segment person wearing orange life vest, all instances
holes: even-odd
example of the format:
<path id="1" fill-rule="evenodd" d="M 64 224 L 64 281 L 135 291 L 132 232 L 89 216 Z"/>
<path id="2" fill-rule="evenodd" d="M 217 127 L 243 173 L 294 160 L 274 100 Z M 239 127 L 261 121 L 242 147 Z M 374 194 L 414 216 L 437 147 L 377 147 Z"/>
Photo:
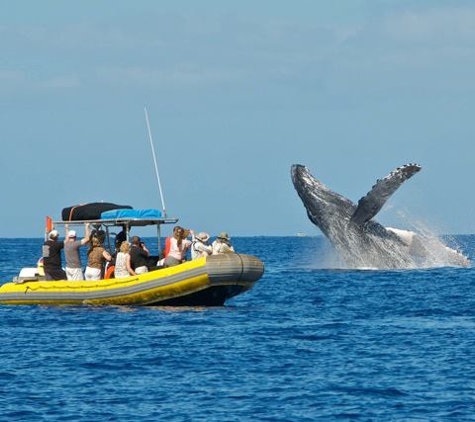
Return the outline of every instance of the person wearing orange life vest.
<path id="1" fill-rule="evenodd" d="M 177 230 L 182 229 L 180 226 L 176 226 L 173 228 L 173 232 L 171 236 L 168 236 L 165 240 L 165 246 L 163 256 L 163 258 L 166 258 L 168 255 L 170 251 L 171 243 L 171 239 L 174 237 Z"/>

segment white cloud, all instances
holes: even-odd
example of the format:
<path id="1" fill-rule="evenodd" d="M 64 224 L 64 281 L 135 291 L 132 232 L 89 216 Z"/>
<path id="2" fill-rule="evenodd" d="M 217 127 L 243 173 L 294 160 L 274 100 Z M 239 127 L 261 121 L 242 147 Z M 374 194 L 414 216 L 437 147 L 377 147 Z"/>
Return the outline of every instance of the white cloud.
<path id="1" fill-rule="evenodd" d="M 12 70 L 0 70 L 0 84 L 2 83 L 13 84 L 21 82 L 25 79 L 25 73 L 24 71 Z"/>
<path id="2" fill-rule="evenodd" d="M 352 89 L 352 85 L 361 85 L 363 90 L 374 85 L 399 86 L 398 72 L 405 72 L 408 85 L 424 83 L 424 74 L 428 71 L 445 72 L 444 77 L 450 78 L 450 69 L 461 64 L 474 69 L 475 27 L 475 8 L 447 8 L 423 10 L 405 10 L 375 17 L 363 23 L 325 27 L 310 24 L 298 25 L 290 21 L 256 20 L 225 16 L 210 18 L 160 15 L 149 17 L 142 26 L 121 22 L 104 25 L 89 23 L 50 27 L 44 26 L 0 27 L 0 47 L 4 47 L 11 58 L 10 69 L 0 73 L 0 87 L 58 89 L 93 86 L 130 87 L 160 89 L 185 89 L 227 85 L 260 84 L 312 85 L 317 80 L 327 81 L 327 86 L 339 90 Z"/>
<path id="3" fill-rule="evenodd" d="M 48 89 L 63 89 L 76 88 L 80 86 L 80 81 L 78 77 L 72 76 L 60 76 L 53 78 L 44 80 L 38 83 L 38 87 Z"/>
<path id="4" fill-rule="evenodd" d="M 203 87 L 242 80 L 246 77 L 245 71 L 230 69 L 217 69 L 200 67 L 192 64 L 178 64 L 172 68 L 160 67 L 141 67 L 137 66 L 133 67 L 102 67 L 97 69 L 96 76 L 99 82 L 109 85 L 128 86 L 135 86 L 158 89 L 162 88 L 173 89 L 187 89 L 191 87 Z"/>
<path id="5" fill-rule="evenodd" d="M 370 20 L 329 54 L 327 59 L 328 71 L 325 77 L 329 91 L 338 95 L 371 97 L 376 98 L 396 98 L 402 95 L 412 95 L 416 92 L 431 95 L 446 93 L 458 94 L 475 90 L 475 81 L 472 76 L 475 70 L 475 8 L 454 8 L 434 9 L 424 10 L 408 10 L 392 12 Z"/>
<path id="6" fill-rule="evenodd" d="M 383 21 L 383 26 L 388 37 L 403 42 L 436 44 L 441 43 L 468 43 L 473 45 L 475 41 L 475 8 L 454 8 L 445 8 L 422 11 L 409 11 L 390 16 Z"/>
<path id="7" fill-rule="evenodd" d="M 31 86 L 28 81 L 27 74 L 24 70 L 0 70 L 0 92 L 4 93 L 9 93 L 14 92 L 19 89 L 23 90 L 27 85 L 30 89 Z"/>

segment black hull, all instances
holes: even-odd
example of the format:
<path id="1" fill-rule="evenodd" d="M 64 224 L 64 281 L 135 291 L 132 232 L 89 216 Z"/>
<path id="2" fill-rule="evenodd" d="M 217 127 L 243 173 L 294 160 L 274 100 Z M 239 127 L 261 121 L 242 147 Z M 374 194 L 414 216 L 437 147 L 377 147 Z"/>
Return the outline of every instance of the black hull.
<path id="1" fill-rule="evenodd" d="M 248 290 L 247 286 L 216 286 L 185 296 L 183 296 L 172 299 L 156 302 L 148 305 L 151 306 L 166 306 L 179 307 L 183 306 L 188 307 L 198 307 L 202 306 L 204 307 L 223 306 L 227 300 Z"/>

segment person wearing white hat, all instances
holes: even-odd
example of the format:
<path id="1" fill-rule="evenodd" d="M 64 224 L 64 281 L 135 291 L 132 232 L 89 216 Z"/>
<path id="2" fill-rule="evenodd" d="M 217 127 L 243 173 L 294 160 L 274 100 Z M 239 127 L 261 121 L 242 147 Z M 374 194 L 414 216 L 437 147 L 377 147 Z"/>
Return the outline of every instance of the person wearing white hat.
<path id="1" fill-rule="evenodd" d="M 84 276 L 82 270 L 82 265 L 79 250 L 80 247 L 88 243 L 90 239 L 89 223 L 85 223 L 85 236 L 82 240 L 77 240 L 77 234 L 75 230 L 68 230 L 68 226 L 66 224 L 65 226 L 68 236 L 64 244 L 64 249 L 66 265 L 66 275 L 68 280 L 84 280 Z"/>
<path id="2" fill-rule="evenodd" d="M 201 232 L 194 236 L 194 232 L 191 230 L 192 237 L 191 256 L 193 260 L 198 258 L 205 257 L 212 254 L 213 250 L 211 245 L 208 244 L 210 236 L 207 232 Z"/>
<path id="3" fill-rule="evenodd" d="M 218 254 L 229 253 L 234 253 L 235 251 L 230 241 L 231 240 L 227 232 L 221 232 L 217 237 L 217 239 L 212 243 L 213 253 L 214 255 Z"/>
<path id="4" fill-rule="evenodd" d="M 64 247 L 64 242 L 58 240 L 59 234 L 57 230 L 52 230 L 48 236 L 48 240 L 45 241 L 42 248 L 43 262 L 45 277 L 47 281 L 56 280 L 66 280 L 66 272 L 62 269 L 61 260 L 61 251 Z"/>

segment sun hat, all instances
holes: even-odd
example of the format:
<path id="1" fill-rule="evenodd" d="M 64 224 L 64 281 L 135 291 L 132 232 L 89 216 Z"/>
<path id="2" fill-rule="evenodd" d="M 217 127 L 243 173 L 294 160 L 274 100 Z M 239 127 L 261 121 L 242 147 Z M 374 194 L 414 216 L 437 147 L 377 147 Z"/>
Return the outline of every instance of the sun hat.
<path id="1" fill-rule="evenodd" d="M 74 230 L 70 230 L 68 233 L 68 237 L 71 238 L 77 237 L 76 236 L 76 231 Z"/>
<path id="2" fill-rule="evenodd" d="M 204 232 L 200 232 L 200 233 L 196 235 L 196 238 L 204 242 L 208 241 L 210 237 L 210 235 L 208 233 Z"/>
<path id="3" fill-rule="evenodd" d="M 57 230 L 53 230 L 49 233 L 49 237 L 51 238 L 55 238 L 59 236 L 59 232 Z"/>
<path id="4" fill-rule="evenodd" d="M 227 232 L 221 232 L 217 237 L 221 239 L 228 240 L 229 242 L 230 238 Z"/>

